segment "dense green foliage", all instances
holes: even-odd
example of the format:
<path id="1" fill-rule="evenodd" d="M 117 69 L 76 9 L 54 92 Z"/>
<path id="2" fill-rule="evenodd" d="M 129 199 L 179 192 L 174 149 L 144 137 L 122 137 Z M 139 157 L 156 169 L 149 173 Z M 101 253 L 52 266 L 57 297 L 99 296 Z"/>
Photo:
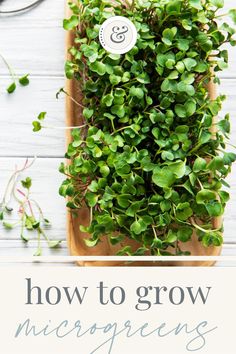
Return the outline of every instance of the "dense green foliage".
<path id="1" fill-rule="evenodd" d="M 73 130 L 73 142 L 69 145 L 66 157 L 72 162 L 69 166 L 62 164 L 59 170 L 68 176 L 60 188 L 60 195 L 70 197 L 68 206 L 73 212 L 85 204 L 91 209 L 91 225 L 81 230 L 92 234 L 86 245 L 95 246 L 103 235 L 107 235 L 112 244 L 117 244 L 126 236 L 139 242 L 140 248 L 134 252 L 128 246 L 120 250 L 119 254 L 143 254 L 149 249 L 153 255 L 181 254 L 181 242 L 189 242 L 195 230 L 204 246 L 222 244 L 222 229 L 213 230 L 211 219 L 222 215 L 230 194 L 222 188 L 228 186 L 225 180 L 236 157 L 234 153 L 225 152 L 226 140 L 230 131 L 229 115 L 215 123 L 213 118 L 218 115 L 225 97 L 221 95 L 214 100 L 210 100 L 207 85 L 211 79 L 219 83 L 216 73 L 227 67 L 228 54 L 222 45 L 228 42 L 235 45 L 233 38 L 235 30 L 220 18 L 217 11 L 224 6 L 223 0 L 159 0 L 124 2 L 114 2 L 97 0 L 82 0 L 70 5 L 73 12 L 72 18 L 64 20 L 64 28 L 75 32 L 74 46 L 69 50 L 73 58 L 66 62 L 66 77 L 79 81 L 83 95 L 83 116 L 86 126 Z M 135 47 L 125 55 L 108 54 L 101 46 L 98 37 L 100 25 L 109 17 L 115 15 L 126 16 L 134 23 L 138 31 L 138 40 Z M 211 127 L 217 124 L 217 132 L 211 133 Z M 235 11 L 231 10 L 230 14 L 235 19 Z"/>

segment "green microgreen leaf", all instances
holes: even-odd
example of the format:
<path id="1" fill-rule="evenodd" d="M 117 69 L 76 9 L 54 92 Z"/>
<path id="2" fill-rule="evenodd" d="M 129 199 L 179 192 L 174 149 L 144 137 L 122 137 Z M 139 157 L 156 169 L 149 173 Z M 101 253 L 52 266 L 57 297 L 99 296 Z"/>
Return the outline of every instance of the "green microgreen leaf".
<path id="1" fill-rule="evenodd" d="M 32 123 L 33 127 L 33 131 L 36 132 L 40 131 L 42 128 L 41 123 L 38 121 L 33 121 Z"/>
<path id="2" fill-rule="evenodd" d="M 63 24 L 64 29 L 67 30 L 72 30 L 76 27 L 78 26 L 79 22 L 79 17 L 75 15 L 73 15 L 68 19 L 64 19 Z"/>
<path id="3" fill-rule="evenodd" d="M 29 190 L 31 188 L 32 184 L 32 179 L 29 177 L 25 178 L 27 179 L 21 181 L 21 183 L 24 188 Z"/>
<path id="4" fill-rule="evenodd" d="M 8 86 L 7 91 L 9 94 L 13 93 L 16 89 L 16 83 L 14 82 L 12 83 Z"/>
<path id="5" fill-rule="evenodd" d="M 26 86 L 29 85 L 30 82 L 28 76 L 29 78 L 29 74 L 28 74 L 26 75 L 25 75 L 19 78 L 19 82 L 22 86 Z"/>

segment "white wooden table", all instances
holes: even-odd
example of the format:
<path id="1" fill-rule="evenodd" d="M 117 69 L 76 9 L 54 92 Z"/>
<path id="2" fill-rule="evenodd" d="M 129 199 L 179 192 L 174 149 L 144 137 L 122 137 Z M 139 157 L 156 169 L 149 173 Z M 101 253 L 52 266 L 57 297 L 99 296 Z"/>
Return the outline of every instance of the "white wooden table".
<path id="1" fill-rule="evenodd" d="M 37 160 L 31 169 L 26 173 L 33 178 L 33 192 L 35 197 L 42 206 L 48 219 L 52 222 L 52 229 L 47 231 L 51 238 L 62 240 L 62 246 L 57 250 L 48 250 L 47 245 L 44 246 L 44 255 L 67 255 L 66 240 L 66 218 L 65 201 L 58 194 L 58 189 L 63 177 L 58 171 L 58 166 L 63 159 L 65 150 L 64 130 L 44 130 L 36 134 L 32 132 L 32 120 L 42 111 L 48 111 L 48 124 L 60 126 L 64 125 L 65 117 L 64 102 L 63 97 L 56 101 L 55 94 L 64 84 L 64 38 L 65 34 L 62 28 L 62 20 L 64 16 L 64 0 L 46 0 L 40 6 L 29 12 L 16 17 L 0 17 L 0 51 L 10 62 L 19 76 L 30 72 L 30 85 L 24 88 L 20 88 L 12 95 L 5 94 L 5 88 L 10 81 L 6 67 L 0 62 L 0 196 L 2 194 L 8 178 L 14 169 L 15 165 L 22 165 L 27 157 L 38 156 Z M 236 48 L 230 51 L 230 68 L 221 75 L 222 83 L 219 91 L 228 95 L 228 100 L 224 105 L 223 114 L 230 112 L 232 120 L 232 142 L 236 145 Z M 228 205 L 225 215 L 225 238 L 224 255 L 236 255 L 236 166 L 234 166 L 233 171 L 229 179 L 231 186 L 231 200 Z M 8 232 L 0 226 L 0 256 L 25 256 L 32 255 L 37 241 L 32 241 L 27 245 L 20 241 L 19 232 L 17 228 Z M 234 7 L 235 0 L 226 0 L 226 7 Z M 16 1 L 8 0 L 15 4 Z"/>

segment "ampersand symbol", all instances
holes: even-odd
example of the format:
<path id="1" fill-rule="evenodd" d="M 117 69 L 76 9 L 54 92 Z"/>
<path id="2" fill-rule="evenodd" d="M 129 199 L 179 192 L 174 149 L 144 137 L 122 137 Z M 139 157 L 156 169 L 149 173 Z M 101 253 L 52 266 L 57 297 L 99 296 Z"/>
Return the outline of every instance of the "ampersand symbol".
<path id="1" fill-rule="evenodd" d="M 121 43 L 125 41 L 125 33 L 127 33 L 129 29 L 128 28 L 127 26 L 122 26 L 122 28 L 121 28 L 118 26 L 114 26 L 112 29 L 113 32 L 112 33 L 110 37 L 112 42 L 117 43 Z"/>

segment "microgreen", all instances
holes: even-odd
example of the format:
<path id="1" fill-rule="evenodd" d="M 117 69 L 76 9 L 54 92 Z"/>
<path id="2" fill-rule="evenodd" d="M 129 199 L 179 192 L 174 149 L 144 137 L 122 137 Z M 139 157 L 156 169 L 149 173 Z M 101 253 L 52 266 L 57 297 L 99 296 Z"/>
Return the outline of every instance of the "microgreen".
<path id="1" fill-rule="evenodd" d="M 3 198 L 0 204 L 0 220 L 4 228 L 10 230 L 16 227 L 20 227 L 20 233 L 21 239 L 25 242 L 29 242 L 29 234 L 33 232 L 36 234 L 38 243 L 37 248 L 35 252 L 35 256 L 39 256 L 42 254 L 41 239 L 45 239 L 50 248 L 55 248 L 60 245 L 61 241 L 57 240 L 50 240 L 46 234 L 45 229 L 50 226 L 50 221 L 46 219 L 40 206 L 36 200 L 32 198 L 31 193 L 32 181 L 30 177 L 27 177 L 19 182 L 19 178 L 21 174 L 31 167 L 34 161 L 30 163 L 27 159 L 22 168 L 17 168 L 11 176 L 7 184 Z M 18 219 L 13 221 L 13 217 L 10 216 L 13 212 L 12 203 L 17 204 L 17 211 Z"/>
<path id="2" fill-rule="evenodd" d="M 33 128 L 33 132 L 37 132 L 43 129 L 60 129 L 67 130 L 80 129 L 87 126 L 87 124 L 84 124 L 80 126 L 73 126 L 69 127 L 61 126 L 43 125 L 42 123 L 45 119 L 47 114 L 47 112 L 40 112 L 37 117 L 37 120 L 33 121 L 32 124 Z M 56 94 L 58 95 L 61 91 L 66 92 L 62 89 Z M 73 100 L 73 101 L 77 102 L 74 100 Z"/>
<path id="3" fill-rule="evenodd" d="M 28 79 L 29 74 L 23 76 L 19 78 L 18 79 L 14 71 L 4 56 L 0 53 L 0 57 L 6 66 L 8 70 L 12 81 L 8 87 L 7 87 L 6 91 L 10 94 L 11 94 L 16 90 L 17 86 L 17 80 L 21 86 L 27 86 L 29 83 L 29 77 Z"/>
<path id="4" fill-rule="evenodd" d="M 209 96 L 207 86 L 210 80 L 219 81 L 216 74 L 227 67 L 228 57 L 227 50 L 221 45 L 228 43 L 235 45 L 235 29 L 223 21 L 224 15 L 218 15 L 217 11 L 223 7 L 223 0 L 169 0 L 132 1 L 132 5 L 123 6 L 121 1 L 110 2 L 94 0 L 81 0 L 70 4 L 73 15 L 64 21 L 64 29 L 74 31 L 75 39 L 65 66 L 66 78 L 78 80 L 83 96 L 82 100 L 84 125 L 73 130 L 66 156 L 70 163 L 60 165 L 60 171 L 67 176 L 60 189 L 60 195 L 69 198 L 68 207 L 74 212 L 86 204 L 91 210 L 90 226 L 80 228 L 92 236 L 85 244 L 94 248 L 101 240 L 102 236 L 106 235 L 111 244 L 118 244 L 126 237 L 137 241 L 140 246 L 137 251 L 127 247 L 121 248 L 118 254 L 144 254 L 148 251 L 155 255 L 182 254 L 181 243 L 190 241 L 195 231 L 205 248 L 211 245 L 220 246 L 223 241 L 221 230 L 212 228 L 212 218 L 222 216 L 229 194 L 222 188 L 227 185 L 225 179 L 236 159 L 236 155 L 225 151 L 225 142 L 230 132 L 229 115 L 217 122 L 218 131 L 213 135 L 210 129 L 214 123 L 214 118 L 220 112 L 225 96 L 220 95 L 212 101 Z M 101 24 L 109 17 L 116 15 L 127 16 L 136 26 L 138 33 L 137 45 L 128 53 L 121 55 L 108 54 L 100 45 L 98 35 Z M 235 10 L 231 10 L 230 15 L 235 21 Z"/>

